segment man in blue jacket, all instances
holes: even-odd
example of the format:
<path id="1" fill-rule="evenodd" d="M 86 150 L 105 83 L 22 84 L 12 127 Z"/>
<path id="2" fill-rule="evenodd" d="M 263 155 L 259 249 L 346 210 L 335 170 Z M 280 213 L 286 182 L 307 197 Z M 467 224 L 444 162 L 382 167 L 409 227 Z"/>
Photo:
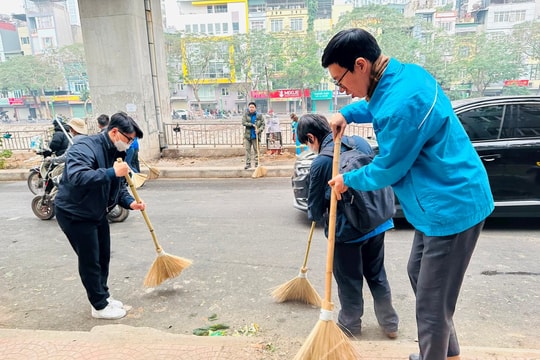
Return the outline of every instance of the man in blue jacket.
<path id="1" fill-rule="evenodd" d="M 124 158 L 126 151 L 135 138 L 142 138 L 143 133 L 133 119 L 123 112 L 112 115 L 107 130 L 92 136 L 83 137 L 72 145 L 67 154 L 64 170 L 55 200 L 55 210 L 58 223 L 65 234 L 78 257 L 78 268 L 80 277 L 91 305 L 91 313 L 94 318 L 107 319 L 119 319 L 126 315 L 122 302 L 111 297 L 107 283 L 109 271 L 110 255 L 110 231 L 106 214 L 118 204 L 126 209 L 141 210 L 145 208 L 145 203 L 137 203 L 127 190 L 124 177 L 128 174 L 129 168 L 126 162 L 116 162 L 117 158 Z"/>
<path id="2" fill-rule="evenodd" d="M 376 317 L 386 336 L 393 339 L 397 337 L 399 318 L 392 304 L 391 291 L 384 265 L 384 240 L 385 232 L 393 227 L 393 222 L 391 218 L 368 233 L 364 235 L 354 229 L 339 206 L 336 216 L 336 239 L 334 251 L 334 263 L 333 273 L 338 285 L 338 291 L 341 307 L 338 317 L 338 325 L 348 336 L 361 334 L 361 318 L 364 312 L 363 289 L 364 276 L 374 299 L 374 308 Z M 328 237 L 328 220 L 327 213 L 330 206 L 330 189 L 328 182 L 332 177 L 332 168 L 333 156 L 318 155 L 313 161 L 310 170 L 310 183 L 308 195 L 308 216 L 310 220 L 318 222 L 325 220 L 325 232 Z M 316 114 L 305 114 L 298 120 L 297 135 L 300 143 L 305 144 L 313 151 L 318 154 L 329 148 L 332 155 L 334 143 L 330 126 L 326 118 Z M 369 155 L 374 152 L 366 140 L 357 136 L 349 137 L 343 137 L 342 142 L 359 151 Z"/>
<path id="3" fill-rule="evenodd" d="M 485 219 L 495 208 L 485 168 L 454 112 L 451 103 L 435 79 L 420 66 L 401 63 L 382 54 L 374 36 L 361 29 L 348 29 L 337 33 L 326 46 L 322 58 L 322 66 L 328 70 L 336 86 L 350 95 L 363 99 L 344 108 L 330 120 L 334 135 L 341 134 L 349 122 L 372 123 L 379 146 L 379 153 L 370 164 L 357 170 L 333 178 L 330 183 L 336 193 L 341 194 L 349 187 L 364 191 L 377 189 L 391 185 L 399 199 L 406 218 L 416 228 L 407 269 L 416 300 L 416 313 L 420 354 L 412 354 L 408 359 L 433 360 L 459 359 L 460 351 L 453 323 L 455 307 L 463 279 Z"/>

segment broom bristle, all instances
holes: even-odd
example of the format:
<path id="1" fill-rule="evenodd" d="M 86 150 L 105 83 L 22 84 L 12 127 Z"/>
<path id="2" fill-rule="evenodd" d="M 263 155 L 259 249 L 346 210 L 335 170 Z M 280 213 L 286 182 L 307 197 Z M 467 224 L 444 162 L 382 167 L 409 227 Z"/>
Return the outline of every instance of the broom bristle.
<path id="1" fill-rule="evenodd" d="M 159 285 L 166 280 L 178 276 L 181 272 L 192 264 L 191 260 L 167 254 L 163 252 L 158 255 L 147 274 L 144 281 L 144 286 L 149 287 L 154 287 Z"/>
<path id="2" fill-rule="evenodd" d="M 319 320 L 314 328 L 294 358 L 294 360 L 357 360 L 359 355 L 349 338 L 345 335 L 335 322 L 328 320 Z"/>
<path id="3" fill-rule="evenodd" d="M 139 173 L 132 173 L 132 177 L 131 178 L 136 189 L 142 186 L 145 182 L 147 178 L 147 175 Z"/>
<path id="4" fill-rule="evenodd" d="M 252 178 L 257 178 L 266 176 L 267 172 L 267 170 L 265 167 L 261 166 L 257 166 L 253 174 L 252 173 Z"/>
<path id="5" fill-rule="evenodd" d="M 160 175 L 160 173 L 159 169 L 153 168 L 149 168 L 148 179 L 153 180 L 153 179 L 157 179 Z"/>
<path id="6" fill-rule="evenodd" d="M 289 301 L 296 301 L 321 307 L 321 298 L 308 279 L 307 279 L 304 273 L 302 277 L 300 275 L 284 284 L 274 288 L 271 294 L 278 303 Z"/>

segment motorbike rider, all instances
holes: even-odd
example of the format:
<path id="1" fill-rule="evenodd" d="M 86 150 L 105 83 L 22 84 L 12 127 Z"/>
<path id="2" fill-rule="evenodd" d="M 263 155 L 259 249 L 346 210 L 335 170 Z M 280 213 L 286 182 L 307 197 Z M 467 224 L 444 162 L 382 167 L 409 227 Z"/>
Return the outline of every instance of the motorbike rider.
<path id="1" fill-rule="evenodd" d="M 61 121 L 53 120 L 54 130 L 51 140 L 49 144 L 49 147 L 53 154 L 57 156 L 63 155 L 69 145 L 69 140 L 65 133 L 68 129 L 62 129 L 61 126 L 64 126 Z"/>

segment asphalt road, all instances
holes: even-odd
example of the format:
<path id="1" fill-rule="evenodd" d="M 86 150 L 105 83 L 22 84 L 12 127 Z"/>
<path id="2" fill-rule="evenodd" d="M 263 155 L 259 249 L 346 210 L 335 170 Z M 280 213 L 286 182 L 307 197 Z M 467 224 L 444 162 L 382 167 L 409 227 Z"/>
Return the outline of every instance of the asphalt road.
<path id="1" fill-rule="evenodd" d="M 257 179 L 161 180 L 149 182 L 138 192 L 148 205 L 147 211 L 162 246 L 168 253 L 194 260 L 192 265 L 179 276 L 155 288 L 143 288 L 143 280 L 156 256 L 151 237 L 140 213 L 132 212 L 126 222 L 111 225 L 113 249 L 109 284 L 113 295 L 131 308 L 127 317 L 115 322 L 136 327 L 146 326 L 173 333 L 191 334 L 194 329 L 216 323 L 227 324 L 233 330 L 243 331 L 255 323 L 259 328 L 257 335 L 279 347 L 293 347 L 293 355 L 318 320 L 319 308 L 297 304 L 275 304 L 269 293 L 270 289 L 295 277 L 302 263 L 310 224 L 302 213 L 292 208 L 292 194 L 289 178 L 263 178 Z M 1 205 L 0 211 L 0 328 L 87 331 L 105 321 L 91 318 L 90 307 L 77 274 L 76 257 L 55 220 L 40 221 L 33 214 L 29 205 L 33 197 L 24 182 L 0 182 Z M 540 345 L 536 331 L 540 328 L 539 304 L 540 296 L 540 225 L 537 220 L 491 220 L 482 234 L 464 283 L 455 319 L 461 345 L 539 349 Z M 406 263 L 413 234 L 411 228 L 402 224 L 386 235 L 386 265 L 393 292 L 395 306 L 401 318 L 399 341 L 413 342 L 416 337 L 413 296 L 406 274 Z M 322 229 L 318 226 L 313 239 L 308 276 L 319 293 L 323 295 L 326 243 Z M 370 294 L 366 292 L 362 340 L 383 340 L 384 336 L 376 324 Z M 334 285 L 333 294 L 336 317 L 339 306 Z M 215 322 L 207 319 L 214 314 L 218 317 Z"/>

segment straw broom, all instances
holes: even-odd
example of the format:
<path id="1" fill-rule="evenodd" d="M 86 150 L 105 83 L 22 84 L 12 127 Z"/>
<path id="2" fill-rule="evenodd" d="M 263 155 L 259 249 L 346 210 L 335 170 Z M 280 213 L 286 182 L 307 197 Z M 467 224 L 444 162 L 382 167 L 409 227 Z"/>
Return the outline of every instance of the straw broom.
<path id="1" fill-rule="evenodd" d="M 306 266 L 312 238 L 316 224 L 313 220 L 308 238 L 308 242 L 303 264 L 297 277 L 280 286 L 275 288 L 271 293 L 277 302 L 297 301 L 317 306 L 321 306 L 321 298 L 307 278 L 306 274 L 308 270 Z"/>
<path id="2" fill-rule="evenodd" d="M 325 296 L 322 302 L 322 306 L 319 320 L 314 328 L 294 358 L 294 360 L 354 360 L 358 359 L 359 355 L 349 339 L 333 320 L 332 311 L 334 306 L 331 300 L 331 294 L 333 262 L 335 239 L 336 216 L 337 206 L 337 197 L 335 192 L 332 188 L 331 195 L 329 218 L 328 241 L 325 284 Z M 338 175 L 341 138 L 339 137 L 335 139 L 333 162 L 333 177 Z"/>
<path id="3" fill-rule="evenodd" d="M 153 179 L 157 179 L 160 175 L 160 170 L 157 168 L 149 165 L 145 160 L 140 157 L 139 158 L 142 162 L 149 170 L 148 179 L 153 180 Z"/>
<path id="4" fill-rule="evenodd" d="M 166 280 L 178 276 L 181 272 L 192 264 L 191 260 L 186 259 L 165 253 L 165 252 L 159 244 L 155 232 L 148 216 L 145 210 L 140 210 L 143 216 L 152 237 L 155 247 L 157 253 L 157 257 L 152 265 L 145 278 L 144 282 L 144 286 L 149 287 L 154 287 L 159 285 Z M 141 200 L 135 188 L 135 186 L 128 173 L 125 177 L 130 187 L 132 193 L 136 201 L 140 204 Z M 117 161 L 121 162 L 123 160 L 119 159 Z"/>
<path id="5" fill-rule="evenodd" d="M 259 140 L 258 135 L 258 130 L 255 126 L 256 141 L 257 145 L 257 166 L 253 174 L 252 173 L 252 178 L 257 178 L 266 176 L 267 172 L 267 169 L 261 165 L 260 156 Z"/>
<path id="6" fill-rule="evenodd" d="M 136 173 L 131 170 L 131 176 L 135 188 L 139 188 L 143 186 L 147 178 L 147 176 L 146 174 Z"/>

